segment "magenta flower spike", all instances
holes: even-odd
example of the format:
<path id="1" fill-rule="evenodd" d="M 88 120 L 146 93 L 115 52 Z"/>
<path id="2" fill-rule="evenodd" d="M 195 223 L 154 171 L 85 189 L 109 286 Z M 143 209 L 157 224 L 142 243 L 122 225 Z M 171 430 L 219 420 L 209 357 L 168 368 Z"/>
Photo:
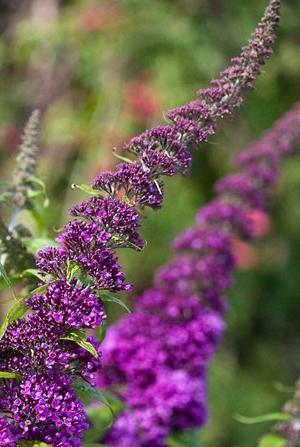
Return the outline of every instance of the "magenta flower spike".
<path id="1" fill-rule="evenodd" d="M 38 253 L 36 263 L 40 273 L 44 278 L 41 289 L 27 299 L 28 315 L 10 324 L 0 342 L 0 370 L 17 374 L 15 379 L 0 379 L 0 413 L 6 415 L 0 419 L 2 430 L 1 446 L 13 446 L 21 440 L 43 441 L 55 447 L 76 447 L 81 445 L 84 432 L 87 426 L 84 410 L 71 385 L 74 377 L 81 377 L 92 385 L 102 360 L 99 344 L 93 337 L 85 338 L 86 331 L 98 327 L 106 319 L 101 299 L 104 292 L 126 291 L 130 289 L 115 251 L 123 246 L 141 250 L 144 244 L 139 233 L 140 221 L 140 211 L 147 206 L 154 209 L 161 208 L 163 201 L 163 188 L 162 175 L 172 176 L 178 173 L 187 174 L 191 164 L 190 148 L 202 145 L 216 131 L 217 120 L 229 114 L 242 104 L 243 91 L 251 88 L 263 65 L 271 55 L 279 19 L 280 0 L 271 0 L 256 30 L 238 58 L 233 59 L 230 65 L 210 87 L 199 92 L 199 99 L 166 113 L 170 124 L 156 127 L 129 141 L 125 148 L 136 157 L 134 161 L 119 164 L 114 172 L 104 172 L 94 179 L 92 197 L 71 209 L 72 218 L 58 238 L 59 248 L 48 247 Z M 179 407 L 183 407 L 189 398 L 193 409 L 205 400 L 205 386 L 199 391 L 198 383 L 191 384 Z M 183 372 L 173 374 L 169 392 L 163 381 L 157 384 L 157 391 L 164 389 L 168 396 L 181 394 Z M 210 320 L 212 326 L 222 331 L 223 324 L 212 311 Z M 208 258 L 203 271 L 212 268 Z M 220 264 L 220 281 L 222 281 L 222 269 L 228 268 Z M 204 405 L 201 421 L 206 418 Z M 196 306 L 195 300 L 191 299 L 191 307 Z M 199 314 L 200 324 L 206 325 Z M 186 274 L 190 268 L 187 261 Z M 179 417 L 178 426 L 183 424 Z M 208 332 L 214 330 L 207 327 Z"/>

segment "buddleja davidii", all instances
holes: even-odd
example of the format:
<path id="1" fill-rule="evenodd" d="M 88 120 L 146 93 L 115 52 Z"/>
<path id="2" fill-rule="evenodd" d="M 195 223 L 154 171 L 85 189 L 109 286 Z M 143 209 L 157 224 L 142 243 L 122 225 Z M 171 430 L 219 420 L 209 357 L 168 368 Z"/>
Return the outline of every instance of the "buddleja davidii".
<path id="1" fill-rule="evenodd" d="M 37 141 L 38 137 L 39 111 L 35 110 L 31 115 L 25 127 L 16 162 L 16 167 L 11 181 L 3 183 L 3 191 L 0 195 L 0 202 L 9 206 L 10 219 L 10 223 L 6 224 L 1 218 L 0 223 L 0 246 L 1 262 L 9 276 L 13 275 L 17 276 L 25 270 L 34 267 L 34 257 L 27 248 L 25 241 L 30 240 L 32 235 L 28 229 L 18 222 L 18 217 L 22 210 L 27 209 L 34 211 L 36 210 L 35 198 L 42 196 L 46 199 L 44 183 L 37 176 L 38 155 L 39 151 Z M 47 200 L 43 203 L 47 205 Z"/>
<path id="2" fill-rule="evenodd" d="M 166 445 L 166 438 L 174 431 L 200 428 L 207 420 L 207 398 L 206 389 L 208 364 L 215 352 L 225 328 L 224 312 L 227 307 L 224 294 L 232 285 L 232 274 L 236 266 L 233 251 L 233 242 L 237 237 L 248 241 L 255 238 L 252 218 L 253 212 L 265 211 L 270 197 L 279 177 L 281 162 L 297 150 L 300 140 L 300 105 L 298 104 L 288 113 L 253 147 L 241 153 L 237 160 L 240 170 L 235 174 L 227 176 L 217 183 L 218 198 L 201 209 L 198 215 L 198 224 L 181 235 L 174 242 L 176 257 L 156 274 L 154 287 L 137 300 L 136 312 L 111 327 L 104 342 L 105 374 L 99 374 L 99 383 L 120 391 L 128 409 L 121 414 L 105 441 L 108 445 L 122 447 L 127 445 L 161 447 Z M 295 398 L 285 409 L 293 415 L 292 420 L 278 426 L 278 430 L 294 442 L 300 440 L 299 434 L 296 430 L 299 407 L 299 391 Z"/>
<path id="3" fill-rule="evenodd" d="M 100 174 L 95 180 L 92 188 L 82 188 L 91 192 L 93 197 L 72 208 L 71 213 L 74 217 L 58 238 L 60 246 L 46 248 L 38 253 L 37 262 L 39 273 L 44 279 L 40 290 L 33 294 L 27 301 L 31 314 L 14 322 L 7 330 L 0 344 L 1 356 L 1 370 L 16 373 L 21 380 L 1 384 L 0 395 L 0 408 L 12 418 L 11 429 L 16 431 L 18 439 L 39 439 L 57 446 L 78 446 L 86 426 L 85 417 L 71 387 L 72 377 L 77 375 L 93 383 L 100 360 L 99 346 L 92 338 L 86 339 L 86 329 L 93 329 L 105 322 L 105 314 L 99 296 L 104 300 L 106 292 L 112 293 L 130 289 L 115 253 L 116 249 L 129 246 L 142 250 L 143 244 L 139 231 L 141 210 L 146 207 L 157 209 L 161 207 L 163 200 L 163 184 L 160 176 L 188 172 L 191 162 L 190 147 L 206 141 L 216 130 L 216 120 L 241 104 L 241 89 L 250 87 L 254 78 L 258 73 L 260 65 L 269 57 L 278 22 L 279 0 L 272 0 L 258 29 L 260 47 L 256 36 L 248 43 L 249 54 L 243 50 L 241 58 L 234 60 L 231 68 L 223 73 L 208 91 L 201 91 L 201 98 L 187 105 L 174 110 L 166 114 L 173 124 L 155 128 L 131 140 L 124 148 L 136 155 L 137 160 L 119 164 L 116 171 Z M 227 92 L 229 86 L 236 85 L 238 68 L 239 87 L 231 88 L 231 95 Z M 43 399 L 43 394 L 47 388 L 52 390 L 49 397 Z M 74 407 L 76 416 L 67 412 Z M 68 424 L 69 416 L 73 418 L 73 424 Z M 65 405 L 65 395 L 70 402 Z M 67 422 L 62 425 L 58 422 L 62 420 Z"/>

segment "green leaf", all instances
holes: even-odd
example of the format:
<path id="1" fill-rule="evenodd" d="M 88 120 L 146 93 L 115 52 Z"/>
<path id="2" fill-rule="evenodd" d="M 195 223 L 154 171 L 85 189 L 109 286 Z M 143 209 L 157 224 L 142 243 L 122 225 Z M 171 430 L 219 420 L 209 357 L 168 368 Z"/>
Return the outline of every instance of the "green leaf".
<path id="1" fill-rule="evenodd" d="M 196 431 L 186 431 L 182 432 L 174 433 L 174 435 L 167 440 L 167 445 L 171 447 L 202 447 L 202 443 L 200 443 L 199 438 L 198 432 Z"/>
<path id="2" fill-rule="evenodd" d="M 6 315 L 2 322 L 0 326 L 0 340 L 2 339 L 6 331 L 9 324 L 8 321 L 7 317 Z"/>
<path id="3" fill-rule="evenodd" d="M 49 246 L 52 247 L 58 247 L 59 245 L 56 241 L 50 238 L 25 238 L 24 237 L 23 242 L 27 248 L 31 253 L 36 254 L 36 252 Z"/>
<path id="4" fill-rule="evenodd" d="M 51 445 L 41 441 L 30 441 L 22 440 L 18 445 L 18 447 L 52 447 Z"/>
<path id="5" fill-rule="evenodd" d="M 10 181 L 1 180 L 0 183 L 0 188 L 4 188 L 11 187 L 11 185 L 12 185 Z"/>
<path id="6" fill-rule="evenodd" d="M 234 419 L 239 422 L 243 424 L 253 424 L 265 422 L 280 421 L 288 421 L 292 419 L 291 415 L 286 413 L 282 413 L 278 412 L 279 413 L 272 413 L 259 416 L 255 417 L 246 417 L 238 414 L 234 415 Z"/>
<path id="7" fill-rule="evenodd" d="M 110 401 L 118 407 L 118 411 L 121 411 L 123 409 L 123 405 L 120 400 L 109 392 L 103 391 L 90 385 L 90 384 L 80 377 L 75 377 L 73 382 L 73 386 L 76 392 L 86 405 L 96 402 L 100 402 L 104 404 L 109 408 L 113 407 L 110 402 Z"/>
<path id="8" fill-rule="evenodd" d="M 77 394 L 79 398 L 83 401 L 86 406 L 96 402 L 101 402 L 109 410 L 112 420 L 108 421 L 105 427 L 102 427 L 101 430 L 102 431 L 110 427 L 116 418 L 116 414 L 122 411 L 124 407 L 123 403 L 115 396 L 111 393 L 99 389 L 91 386 L 91 385 L 80 377 L 76 377 L 73 382 L 73 387 Z M 94 413 L 94 411 L 98 412 L 98 410 L 91 406 L 91 411 L 87 410 L 90 418 Z"/>
<path id="9" fill-rule="evenodd" d="M 38 269 L 26 269 L 21 273 L 21 277 L 28 275 L 34 276 L 40 280 L 44 282 L 45 281 L 45 277 L 40 274 Z"/>
<path id="10" fill-rule="evenodd" d="M 68 260 L 67 269 L 67 280 L 69 283 L 72 279 L 80 269 L 80 268 L 74 261 L 70 260 Z"/>
<path id="11" fill-rule="evenodd" d="M 102 198 L 103 194 L 100 191 L 93 188 L 85 184 L 72 184 L 71 187 L 73 189 L 78 189 L 90 195 L 97 196 L 101 196 Z"/>
<path id="12" fill-rule="evenodd" d="M 39 294 L 37 293 L 41 294 L 46 290 L 51 283 L 47 283 L 45 284 L 44 284 L 36 288 L 31 291 L 30 290 L 30 295 Z"/>
<path id="13" fill-rule="evenodd" d="M 22 377 L 21 375 L 13 372 L 1 371 L 0 372 L 0 379 L 21 379 Z"/>
<path id="14" fill-rule="evenodd" d="M 11 193 L 7 192 L 3 192 L 5 193 L 0 194 L 0 203 L 4 203 L 9 205 L 13 204 L 10 202 L 12 201 L 12 197 L 13 197 Z"/>
<path id="15" fill-rule="evenodd" d="M 81 347 L 86 350 L 92 355 L 96 358 L 99 358 L 98 353 L 93 344 L 87 341 L 86 339 L 86 335 L 84 331 L 78 330 L 73 330 L 66 335 L 60 338 L 62 339 L 72 341 L 74 342 Z"/>
<path id="16" fill-rule="evenodd" d="M 106 322 L 102 323 L 98 330 L 98 338 L 100 342 L 104 342 L 102 341 L 104 340 L 106 335 L 107 327 L 106 323 L 104 323 Z"/>
<path id="17" fill-rule="evenodd" d="M 133 160 L 132 160 L 117 153 L 116 150 L 113 149 L 112 153 L 116 158 L 121 160 L 127 163 L 133 163 Z"/>
<path id="18" fill-rule="evenodd" d="M 22 317 L 27 311 L 28 310 L 25 302 L 26 298 L 22 297 L 16 301 L 8 312 L 0 326 L 0 340 L 2 339 L 5 333 L 8 326 L 15 321 Z"/>
<path id="19" fill-rule="evenodd" d="M 2 276 L 5 282 L 11 291 L 14 298 L 17 299 L 15 292 L 12 286 L 12 284 L 3 264 L 0 261 L 0 273 Z"/>
<path id="20" fill-rule="evenodd" d="M 84 447 L 109 447 L 106 445 L 101 443 L 101 444 L 94 442 L 96 443 L 90 442 L 86 442 L 85 444 L 84 442 Z"/>
<path id="21" fill-rule="evenodd" d="M 103 302 L 112 302 L 117 304 L 124 308 L 128 313 L 131 313 L 131 311 L 126 305 L 123 301 L 113 295 L 109 292 L 105 291 L 98 292 L 100 297 Z"/>
<path id="22" fill-rule="evenodd" d="M 45 182 L 41 179 L 40 178 L 35 176 L 32 176 L 27 179 L 27 180 L 31 182 L 31 183 L 35 183 L 41 187 L 41 190 L 45 192 L 46 190 Z"/>
<path id="23" fill-rule="evenodd" d="M 280 392 L 285 393 L 289 393 L 289 394 L 294 392 L 295 391 L 295 387 L 293 386 L 287 386 L 279 382 L 275 382 L 274 385 L 275 389 Z"/>
<path id="24" fill-rule="evenodd" d="M 287 441 L 279 435 L 272 433 L 274 434 L 269 434 L 263 437 L 260 441 L 258 445 L 258 447 L 287 447 Z"/>
<path id="25" fill-rule="evenodd" d="M 40 186 L 41 189 L 39 191 L 35 191 L 29 190 L 27 193 L 27 197 L 30 198 L 34 198 L 42 195 L 45 197 L 43 205 L 46 209 L 49 205 L 49 198 L 48 198 L 46 189 L 45 182 L 39 178 L 37 177 L 31 177 L 28 179 L 31 183 L 35 183 Z"/>

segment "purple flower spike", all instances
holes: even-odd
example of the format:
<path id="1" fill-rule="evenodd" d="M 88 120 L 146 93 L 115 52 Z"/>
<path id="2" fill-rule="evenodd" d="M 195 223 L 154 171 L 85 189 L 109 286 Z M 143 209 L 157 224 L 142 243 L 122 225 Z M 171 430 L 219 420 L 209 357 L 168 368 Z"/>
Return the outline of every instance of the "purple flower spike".
<path id="1" fill-rule="evenodd" d="M 276 183 L 281 163 L 285 157 L 296 151 L 300 138 L 300 106 L 296 105 L 291 112 L 287 113 L 259 143 L 242 153 L 237 159 L 241 167 L 240 172 L 229 176 L 217 183 L 218 198 L 202 208 L 198 214 L 196 226 L 186 231 L 174 241 L 175 257 L 167 265 L 159 270 L 155 277 L 154 286 L 136 300 L 136 311 L 109 328 L 103 347 L 104 369 L 99 375 L 98 387 L 109 387 L 119 393 L 127 408 L 121 415 L 105 439 L 107 445 L 117 447 L 132 445 L 136 447 L 165 447 L 167 438 L 178 430 L 195 429 L 204 425 L 207 419 L 206 376 L 208 365 L 215 353 L 225 328 L 224 315 L 227 306 L 224 294 L 232 285 L 235 264 L 232 241 L 236 238 L 248 240 L 255 236 L 251 214 L 267 205 L 271 194 L 270 186 Z M 269 178 L 269 166 L 274 174 Z M 255 179 L 253 173 L 259 174 Z"/>
<path id="2" fill-rule="evenodd" d="M 144 244 L 139 233 L 141 211 L 146 207 L 161 209 L 164 197 L 163 175 L 188 174 L 192 159 L 190 151 L 194 146 L 201 146 L 217 129 L 217 119 L 232 113 L 242 102 L 242 90 L 252 87 L 262 65 L 270 56 L 278 21 L 280 0 L 271 0 L 264 16 L 248 44 L 218 80 L 212 82 L 211 87 L 200 91 L 200 98 L 167 113 L 169 124 L 155 127 L 132 139 L 124 147 L 134 159 L 118 165 L 115 171 L 99 174 L 88 192 L 92 192 L 92 197 L 71 209 L 72 218 L 58 238 L 59 247 L 47 247 L 38 253 L 36 263 L 39 273 L 44 279 L 36 293 L 27 300 L 29 314 L 10 325 L 0 343 L 0 370 L 17 373 L 18 380 L 0 380 L 0 412 L 9 418 L 0 417 L 1 439 L 10 447 L 14 444 L 16 426 L 18 440 L 34 440 L 46 442 L 55 447 L 78 447 L 82 445 L 82 436 L 87 427 L 83 407 L 71 388 L 73 379 L 78 376 L 93 384 L 102 360 L 99 344 L 92 338 L 87 338 L 87 330 L 99 327 L 105 320 L 104 310 L 97 296 L 106 293 L 131 290 L 116 254 L 116 249 L 130 247 L 140 251 Z M 123 414 L 110 434 L 113 445 L 164 447 L 164 440 L 172 430 L 187 428 L 203 424 L 206 419 L 206 391 L 205 368 L 224 329 L 222 317 L 226 304 L 221 294 L 230 284 L 230 275 L 233 265 L 228 239 L 232 230 L 251 235 L 246 210 L 241 210 L 238 203 L 229 202 L 224 199 L 208 208 L 199 218 L 200 225 L 205 231 L 212 228 L 221 238 L 215 240 L 208 234 L 204 245 L 198 240 L 184 242 L 193 246 L 193 256 L 185 253 L 181 268 L 178 259 L 158 276 L 156 287 L 142 299 L 140 303 L 153 300 L 147 314 L 147 306 L 140 305 L 136 316 L 132 316 L 128 328 L 120 327 L 126 336 L 111 335 L 106 343 L 112 345 L 112 365 L 108 362 L 109 378 L 102 377 L 103 382 L 114 383 L 122 376 L 125 400 L 130 398 L 132 412 Z M 250 178 L 258 177 L 258 188 L 271 181 L 267 166 L 250 168 L 246 162 L 245 174 Z M 281 150 L 286 154 L 290 151 L 291 139 L 282 144 Z M 198 245 L 206 258 L 195 260 Z M 170 277 L 174 283 L 175 294 L 170 292 Z M 296 121 L 287 123 L 292 133 Z M 220 228 L 221 216 L 226 216 L 224 225 Z M 160 309 L 167 309 L 166 317 L 162 317 Z M 180 274 L 184 269 L 184 278 L 180 281 Z M 127 381 L 134 383 L 127 389 Z M 158 309 L 154 312 L 155 304 L 159 303 Z M 120 437 L 120 427 L 124 432 Z"/>

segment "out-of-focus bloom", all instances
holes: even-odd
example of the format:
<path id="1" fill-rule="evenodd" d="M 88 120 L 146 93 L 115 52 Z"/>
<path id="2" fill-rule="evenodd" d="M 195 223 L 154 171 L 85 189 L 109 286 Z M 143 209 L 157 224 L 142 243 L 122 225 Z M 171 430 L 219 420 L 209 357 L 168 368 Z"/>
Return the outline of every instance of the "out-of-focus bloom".
<path id="1" fill-rule="evenodd" d="M 142 79 L 140 80 L 134 80 L 128 83 L 125 90 L 124 98 L 125 102 L 125 106 L 128 111 L 129 115 L 135 120 L 139 122 L 147 122 L 153 119 L 158 113 L 161 108 L 161 102 L 159 96 L 151 85 L 147 80 Z"/>
<path id="2" fill-rule="evenodd" d="M 248 243 L 239 239 L 234 239 L 232 243 L 232 248 L 237 267 L 241 270 L 247 270 L 251 269 L 256 266 L 258 261 L 258 257 L 255 248 Z"/>
<path id="3" fill-rule="evenodd" d="M 269 215 L 266 213 L 265 213 L 258 210 L 251 212 L 249 216 L 252 222 L 254 235 L 258 238 L 263 237 L 269 234 L 272 228 L 272 221 Z"/>
<path id="4" fill-rule="evenodd" d="M 86 10 L 82 11 L 79 17 L 79 23 L 80 29 L 87 33 L 96 33 L 101 31 L 106 28 L 118 23 L 120 19 L 119 17 L 120 13 L 118 9 L 114 6 L 110 6 L 108 4 L 103 6 L 93 7 L 87 8 Z"/>
<path id="5" fill-rule="evenodd" d="M 22 136 L 22 141 L 17 159 L 17 167 L 14 173 L 13 182 L 13 186 L 14 200 L 17 206 L 23 207 L 28 199 L 27 195 L 29 191 L 34 190 L 35 186 L 32 178 L 36 176 L 38 150 L 37 141 L 37 128 L 38 126 L 40 113 L 36 110 L 32 114 L 25 128 L 23 138 Z"/>
<path id="6" fill-rule="evenodd" d="M 296 151 L 300 138 L 300 105 L 298 104 L 277 123 L 256 145 L 244 152 L 238 157 L 239 173 L 227 177 L 217 183 L 218 198 L 202 208 L 198 214 L 196 227 L 187 230 L 174 241 L 176 256 L 156 273 L 153 287 L 136 300 L 136 312 L 122 319 L 109 329 L 103 346 L 104 370 L 99 376 L 98 383 L 100 387 L 111 387 L 123 398 L 128 408 L 119 418 L 105 440 L 108 445 L 122 447 L 128 442 L 135 447 L 166 447 L 166 439 L 175 431 L 201 427 L 206 421 L 207 410 L 206 397 L 206 376 L 208 364 L 215 352 L 225 327 L 224 316 L 226 305 L 224 294 L 231 286 L 234 267 L 249 268 L 256 260 L 249 242 L 262 234 L 257 229 L 257 221 L 267 223 L 261 209 L 266 208 L 278 176 L 261 179 L 252 173 L 262 172 L 259 167 L 274 163 L 279 175 L 281 162 Z M 281 426 L 282 430 L 298 441 L 294 426 L 287 424 Z M 182 387 L 175 387 L 181 377 Z"/>

